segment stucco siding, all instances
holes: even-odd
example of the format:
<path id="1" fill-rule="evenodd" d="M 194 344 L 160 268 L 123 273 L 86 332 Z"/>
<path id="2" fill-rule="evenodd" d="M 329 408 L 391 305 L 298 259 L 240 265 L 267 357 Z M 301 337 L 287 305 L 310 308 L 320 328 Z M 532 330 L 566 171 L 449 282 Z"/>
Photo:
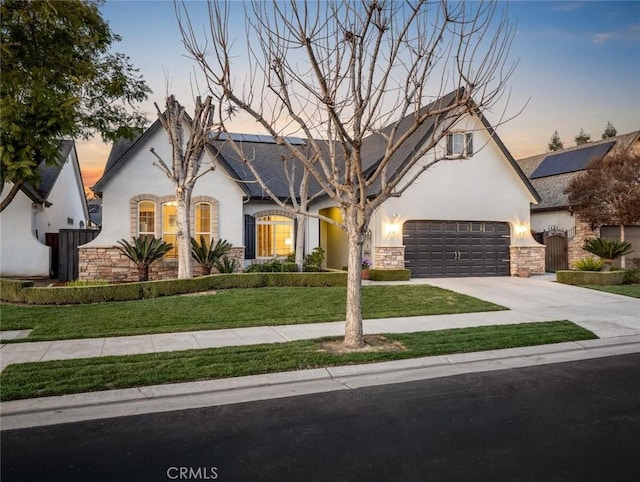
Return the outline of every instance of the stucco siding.
<path id="1" fill-rule="evenodd" d="M 46 208 L 36 205 L 32 208 L 32 201 L 20 191 L 11 203 L 0 215 L 0 276 L 49 277 L 50 248 L 37 240 L 32 230 L 34 217 Z M 7 184 L 4 189 L 4 196 L 10 190 L 11 185 Z"/>

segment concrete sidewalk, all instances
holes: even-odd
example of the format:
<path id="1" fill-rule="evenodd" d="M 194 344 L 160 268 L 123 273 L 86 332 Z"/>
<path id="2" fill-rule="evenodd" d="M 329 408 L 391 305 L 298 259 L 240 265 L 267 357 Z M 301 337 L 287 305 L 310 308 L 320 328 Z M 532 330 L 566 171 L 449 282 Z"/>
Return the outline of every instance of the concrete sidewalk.
<path id="1" fill-rule="evenodd" d="M 259 376 L 74 395 L 3 403 L 0 411 L 3 429 L 45 424 L 177 409 L 236 402 L 324 391 L 458 374 L 469 370 L 478 371 L 640 352 L 640 300 L 622 296 L 549 282 L 553 278 L 542 276 L 529 278 L 460 278 L 413 280 L 409 283 L 424 283 L 466 294 L 508 307 L 509 311 L 364 320 L 364 329 L 366 334 L 411 332 L 488 325 L 559 320 L 570 320 L 594 332 L 600 340 L 410 360 Z M 2 369 L 13 363 L 108 356 L 281 342 L 343 335 L 344 322 L 274 326 L 120 337 L 7 344 L 0 346 L 0 365 Z M 355 378 L 343 381 L 346 373 Z"/>

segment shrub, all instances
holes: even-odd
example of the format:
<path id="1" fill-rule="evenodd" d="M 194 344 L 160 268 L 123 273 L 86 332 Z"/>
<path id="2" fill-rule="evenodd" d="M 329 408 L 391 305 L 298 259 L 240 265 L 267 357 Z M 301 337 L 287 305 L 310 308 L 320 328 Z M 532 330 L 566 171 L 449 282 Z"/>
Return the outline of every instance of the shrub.
<path id="1" fill-rule="evenodd" d="M 347 278 L 345 272 L 315 273 L 300 273 L 269 272 L 265 273 L 246 273 L 220 274 L 184 279 L 172 279 L 153 281 L 103 285 L 95 286 L 33 288 L 33 282 L 1 279 L 0 300 L 8 302 L 49 305 L 83 304 L 113 301 L 124 301 L 206 291 L 214 289 L 278 287 L 303 287 L 345 286 Z"/>
<path id="2" fill-rule="evenodd" d="M 192 238 L 191 239 L 191 254 L 193 258 L 203 269 L 203 274 L 207 275 L 210 274 L 212 269 L 218 262 L 220 258 L 228 253 L 232 246 L 232 245 L 225 240 L 220 239 L 214 244 L 213 238 L 207 246 L 205 238 L 201 234 L 199 242 Z"/>
<path id="3" fill-rule="evenodd" d="M 282 264 L 282 271 L 285 272 L 298 272 L 298 266 L 295 262 L 291 262 L 287 261 Z"/>
<path id="4" fill-rule="evenodd" d="M 625 271 L 605 271 L 601 272 L 585 271 L 562 270 L 556 272 L 556 278 L 558 282 L 566 284 L 582 286 L 597 285 L 621 285 L 625 276 Z"/>
<path id="5" fill-rule="evenodd" d="M 604 265 L 604 260 L 591 256 L 588 257 L 575 262 L 574 265 L 575 269 L 582 271 L 601 271 Z"/>
<path id="6" fill-rule="evenodd" d="M 282 269 L 283 263 L 276 258 L 268 262 L 262 263 L 257 263 L 251 265 L 244 271 L 249 273 L 282 272 L 283 268 Z"/>
<path id="7" fill-rule="evenodd" d="M 81 286 L 92 286 L 107 285 L 111 283 L 107 280 L 74 280 L 66 283 L 66 286 L 78 287 Z"/>
<path id="8" fill-rule="evenodd" d="M 316 247 L 311 253 L 305 256 L 304 263 L 304 271 L 312 271 L 307 269 L 307 266 L 321 267 L 323 262 L 325 258 L 325 254 L 324 250 L 320 247 Z"/>
<path id="9" fill-rule="evenodd" d="M 138 271 L 139 281 L 148 281 L 149 266 L 154 262 L 160 259 L 173 248 L 172 244 L 166 243 L 163 239 L 142 237 L 133 237 L 133 245 L 124 239 L 119 240 L 117 249 L 128 258 L 136 265 Z"/>
<path id="10" fill-rule="evenodd" d="M 220 259 L 215 260 L 215 266 L 219 273 L 224 273 L 224 274 L 237 272 L 238 268 L 238 261 L 234 258 L 229 258 L 226 254 Z"/>
<path id="11" fill-rule="evenodd" d="M 370 269 L 369 279 L 372 281 L 406 281 L 410 279 L 411 273 L 409 269 Z"/>
<path id="12" fill-rule="evenodd" d="M 619 258 L 633 251 L 630 242 L 613 240 L 602 238 L 592 238 L 586 240 L 583 249 L 604 259 L 606 267 L 609 268 L 614 260 Z"/>

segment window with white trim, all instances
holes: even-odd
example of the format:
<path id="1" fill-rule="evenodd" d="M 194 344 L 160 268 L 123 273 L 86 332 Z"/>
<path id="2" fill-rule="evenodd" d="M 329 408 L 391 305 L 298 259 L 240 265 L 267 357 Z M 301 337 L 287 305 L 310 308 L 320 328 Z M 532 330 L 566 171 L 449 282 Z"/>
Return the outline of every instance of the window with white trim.
<path id="1" fill-rule="evenodd" d="M 285 256 L 294 251 L 294 220 L 284 216 L 272 215 L 260 217 L 256 219 L 256 254 L 258 258 L 269 258 Z"/>
<path id="2" fill-rule="evenodd" d="M 446 155 L 456 157 L 471 157 L 473 154 L 473 132 L 455 132 L 447 135 L 447 144 Z"/>
<path id="3" fill-rule="evenodd" d="M 173 248 L 165 255 L 165 258 L 177 258 L 178 254 L 177 247 L 177 207 L 175 201 L 162 203 L 162 239 L 166 242 L 172 244 Z"/>
<path id="4" fill-rule="evenodd" d="M 200 243 L 200 237 L 203 237 L 207 245 L 209 245 L 211 241 L 211 215 L 212 209 L 210 203 L 200 202 L 195 204 L 195 239 Z"/>
<path id="5" fill-rule="evenodd" d="M 148 239 L 155 237 L 155 216 L 156 204 L 152 201 L 142 201 L 138 203 L 138 237 Z"/>

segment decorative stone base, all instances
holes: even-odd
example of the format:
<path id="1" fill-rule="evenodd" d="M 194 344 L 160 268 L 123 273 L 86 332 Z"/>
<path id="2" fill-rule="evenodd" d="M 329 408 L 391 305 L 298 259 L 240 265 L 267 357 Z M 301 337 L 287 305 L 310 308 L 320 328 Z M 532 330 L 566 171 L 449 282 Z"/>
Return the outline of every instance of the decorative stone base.
<path id="1" fill-rule="evenodd" d="M 545 274 L 545 251 L 546 247 L 543 244 L 538 246 L 526 246 L 522 247 L 518 246 L 510 246 L 510 272 L 511 276 L 517 276 L 519 271 L 523 273 L 527 271 L 531 274 Z"/>
<path id="2" fill-rule="evenodd" d="M 377 246 L 375 249 L 375 268 L 380 269 L 403 269 L 405 266 L 404 260 L 405 246 Z"/>
<path id="3" fill-rule="evenodd" d="M 112 282 L 138 282 L 138 275 L 135 265 L 115 247 L 87 247 L 79 246 L 79 280 L 106 280 Z M 151 264 L 149 272 L 149 280 L 156 280 L 177 278 L 178 259 L 164 259 Z M 232 247 L 227 256 L 237 260 L 238 268 L 241 269 L 244 256 L 244 247 Z M 200 272 L 198 266 L 194 263 L 194 276 L 198 276 Z"/>
<path id="4" fill-rule="evenodd" d="M 591 238 L 596 238 L 600 236 L 600 230 L 597 226 L 593 230 L 591 223 L 584 221 L 580 217 L 576 217 L 575 234 L 573 238 L 568 241 L 568 265 L 571 270 L 576 262 L 593 255 L 583 249 L 585 240 Z"/>

